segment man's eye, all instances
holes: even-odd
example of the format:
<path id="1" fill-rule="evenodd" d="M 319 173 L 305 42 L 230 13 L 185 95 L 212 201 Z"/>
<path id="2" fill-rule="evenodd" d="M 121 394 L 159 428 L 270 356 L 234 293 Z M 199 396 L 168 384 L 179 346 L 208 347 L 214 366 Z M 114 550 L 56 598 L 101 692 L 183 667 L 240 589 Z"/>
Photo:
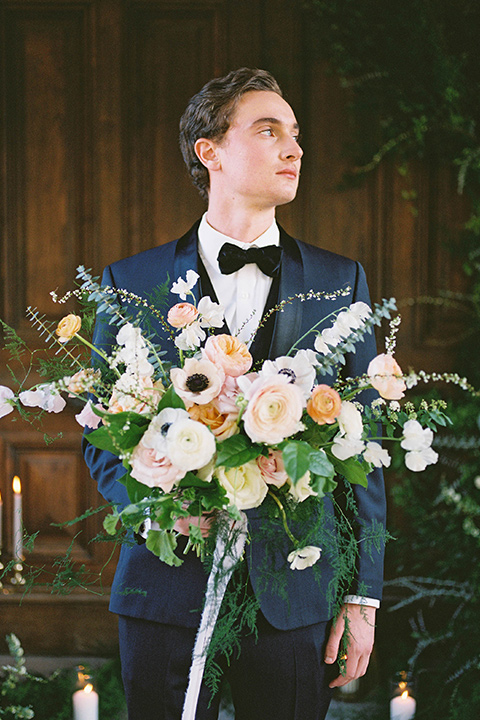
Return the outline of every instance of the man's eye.
<path id="1" fill-rule="evenodd" d="M 301 134 L 295 134 L 297 135 L 293 135 L 294 140 L 299 144 L 301 144 L 302 138 Z"/>
<path id="2" fill-rule="evenodd" d="M 273 130 L 271 128 L 267 128 L 263 130 L 262 129 L 261 134 L 266 134 L 268 136 L 273 136 Z"/>

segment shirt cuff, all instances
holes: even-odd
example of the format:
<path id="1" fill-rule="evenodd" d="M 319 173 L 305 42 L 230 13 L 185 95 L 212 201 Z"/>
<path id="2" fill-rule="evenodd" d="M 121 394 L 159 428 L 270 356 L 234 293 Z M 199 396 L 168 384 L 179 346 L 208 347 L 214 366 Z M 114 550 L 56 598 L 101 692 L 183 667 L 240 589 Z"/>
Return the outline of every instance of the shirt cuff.
<path id="1" fill-rule="evenodd" d="M 373 607 L 378 609 L 380 606 L 380 600 L 363 596 L 353 595 L 346 595 L 344 598 L 344 602 L 347 603 L 362 605 Z"/>

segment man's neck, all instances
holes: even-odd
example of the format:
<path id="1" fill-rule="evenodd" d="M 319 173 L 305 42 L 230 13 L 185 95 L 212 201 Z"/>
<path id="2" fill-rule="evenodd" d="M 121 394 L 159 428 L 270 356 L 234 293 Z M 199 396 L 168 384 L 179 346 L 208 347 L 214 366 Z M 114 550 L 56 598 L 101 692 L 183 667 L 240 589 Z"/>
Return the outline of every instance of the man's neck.
<path id="1" fill-rule="evenodd" d="M 264 210 L 248 211 L 248 212 L 243 209 L 228 207 L 209 202 L 207 214 L 207 222 L 217 231 L 241 242 L 246 243 L 252 243 L 266 231 L 272 224 L 275 218 L 275 208 L 268 208 Z"/>

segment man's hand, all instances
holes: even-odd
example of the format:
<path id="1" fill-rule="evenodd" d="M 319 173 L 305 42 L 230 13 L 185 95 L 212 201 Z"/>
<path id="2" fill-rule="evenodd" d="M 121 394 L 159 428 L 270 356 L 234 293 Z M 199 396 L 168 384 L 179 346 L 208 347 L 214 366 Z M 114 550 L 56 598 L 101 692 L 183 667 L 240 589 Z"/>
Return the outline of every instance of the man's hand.
<path id="1" fill-rule="evenodd" d="M 337 659 L 341 640 L 345 630 L 345 615 L 347 615 L 348 631 L 348 646 L 346 662 L 346 675 L 340 675 L 328 685 L 332 688 L 345 685 L 352 680 L 363 676 L 366 672 L 373 647 L 374 639 L 376 609 L 373 607 L 348 603 L 344 605 L 337 619 L 333 624 L 327 644 L 325 655 L 325 662 L 332 665 Z"/>

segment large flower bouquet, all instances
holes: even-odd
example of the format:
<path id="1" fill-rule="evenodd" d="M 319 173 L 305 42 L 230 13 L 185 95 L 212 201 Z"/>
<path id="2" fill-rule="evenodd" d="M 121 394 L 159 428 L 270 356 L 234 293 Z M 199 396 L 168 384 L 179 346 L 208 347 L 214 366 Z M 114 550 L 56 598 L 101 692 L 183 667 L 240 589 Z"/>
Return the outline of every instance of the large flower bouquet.
<path id="1" fill-rule="evenodd" d="M 399 320 L 393 299 L 371 308 L 363 302 L 353 303 L 312 329 L 312 349 L 292 349 L 287 356 L 265 361 L 256 369 L 247 345 L 231 335 L 212 332 L 223 325 L 223 308 L 205 296 L 196 304 L 192 289 L 199 278 L 192 269 L 170 287 L 180 300 L 165 315 L 143 299 L 125 291 L 100 286 L 82 266 L 78 270 L 81 287 L 61 298 L 52 293 L 55 302 L 65 302 L 72 296 L 94 302 L 114 337 L 109 351 L 94 346 L 82 333 L 82 316 L 70 313 L 55 327 L 29 308 L 30 319 L 62 355 L 58 366 L 47 364 L 47 372 L 59 377 L 25 390 L 25 378 L 16 390 L 0 387 L 0 418 L 16 408 L 25 414 L 25 408 L 58 413 L 67 405 L 64 396 L 80 399 L 84 408 L 75 417 L 87 431 L 88 442 L 119 457 L 125 469 L 124 482 L 131 502 L 125 508 L 114 507 L 103 523 L 108 534 L 116 534 L 118 526 L 144 534 L 148 549 L 171 566 L 184 562 L 175 552 L 179 535 L 188 535 L 188 547 L 204 553 L 207 536 L 242 519 L 242 511 L 259 506 L 269 497 L 291 543 L 288 561 L 293 571 L 315 565 L 323 549 L 305 544 L 291 532 L 288 519 L 307 498 L 320 499 L 335 490 L 340 476 L 348 484 L 368 485 L 368 475 L 374 467 L 389 466 L 391 457 L 380 441 L 398 442 L 404 450 L 406 467 L 417 472 L 438 460 L 432 445 L 434 429 L 448 421 L 442 402 L 399 405 L 407 388 L 432 378 L 424 373 L 403 375 L 393 355 Z M 385 318 L 391 321 L 385 352 L 373 359 L 363 377 L 341 379 L 339 375 L 346 353 L 355 352 L 355 345 Z M 169 331 L 178 351 L 178 366 L 163 361 L 164 351 L 140 325 L 145 319 L 145 309 L 157 316 Z M 370 388 L 378 393 L 374 402 L 363 404 L 356 397 Z M 466 386 L 466 380 L 453 375 L 433 377 Z M 317 293 L 317 300 L 347 295 L 348 289 L 332 294 Z M 71 345 L 91 349 L 94 364 Z M 324 383 L 330 374 L 333 385 Z"/>

